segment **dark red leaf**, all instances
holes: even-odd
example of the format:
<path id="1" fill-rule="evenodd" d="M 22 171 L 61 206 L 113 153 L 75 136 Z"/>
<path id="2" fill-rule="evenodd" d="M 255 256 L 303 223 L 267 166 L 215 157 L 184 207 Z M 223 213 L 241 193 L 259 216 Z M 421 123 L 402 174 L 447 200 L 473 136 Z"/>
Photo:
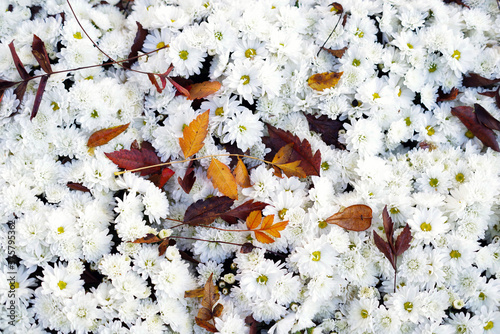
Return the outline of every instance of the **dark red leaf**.
<path id="1" fill-rule="evenodd" d="M 485 96 L 491 97 L 495 97 L 496 91 L 485 91 L 483 92 L 478 92 L 478 94 Z"/>
<path id="2" fill-rule="evenodd" d="M 240 253 L 245 254 L 252 252 L 253 249 L 256 248 L 252 243 L 247 242 L 242 245 L 240 249 Z"/>
<path id="3" fill-rule="evenodd" d="M 31 78 L 30 77 L 23 64 L 19 58 L 15 49 L 13 41 L 9 44 L 9 48 L 11 52 L 16 68 L 19 74 L 23 80 L 28 80 Z"/>
<path id="4" fill-rule="evenodd" d="M 409 225 L 407 224 L 401 233 L 398 237 L 395 243 L 395 245 L 396 255 L 399 256 L 405 252 L 410 246 L 410 243 L 412 239 L 411 231 Z"/>
<path id="5" fill-rule="evenodd" d="M 499 107 L 500 109 L 500 86 L 499 86 L 496 91 L 495 96 L 495 101 L 498 109 Z"/>
<path id="6" fill-rule="evenodd" d="M 294 143 L 292 153 L 290 157 L 290 161 L 294 161 L 301 160 L 300 166 L 308 176 L 313 175 L 320 176 L 321 154 L 318 149 L 313 155 L 310 143 L 305 139 L 301 140 L 296 136 L 287 131 L 276 128 L 268 124 L 269 137 L 264 137 L 263 140 L 266 146 L 270 147 L 272 156 L 273 156 L 284 146 L 290 143 Z"/>
<path id="7" fill-rule="evenodd" d="M 140 149 L 133 148 L 130 150 L 123 149 L 121 150 L 109 153 L 104 154 L 119 167 L 128 170 L 159 164 L 162 162 L 149 142 L 144 141 L 142 144 Z M 140 175 L 144 176 L 152 173 L 160 171 L 160 167 L 152 167 L 140 171 Z"/>
<path id="8" fill-rule="evenodd" d="M 44 93 L 45 89 L 49 76 L 50 75 L 43 75 L 41 78 L 37 91 L 37 93 L 34 102 L 30 119 L 31 120 L 37 115 L 40 104 L 42 100 L 42 97 Z"/>
<path id="9" fill-rule="evenodd" d="M 137 26 L 137 30 L 135 38 L 133 44 L 131 48 L 131 52 L 129 54 L 127 58 L 132 59 L 122 65 L 129 69 L 133 63 L 137 60 L 135 57 L 138 55 L 138 50 L 139 52 L 142 48 L 148 32 L 140 23 L 136 21 Z"/>
<path id="10" fill-rule="evenodd" d="M 174 174 L 175 173 L 172 169 L 168 168 L 163 168 L 161 174 L 161 176 L 159 184 L 157 185 L 160 189 L 164 187 L 164 186 L 168 181 Z"/>
<path id="11" fill-rule="evenodd" d="M 329 5 L 330 6 L 332 6 L 335 11 L 335 14 L 342 14 L 344 12 L 343 7 L 340 3 L 334 2 Z"/>
<path id="12" fill-rule="evenodd" d="M 471 131 L 473 135 L 477 137 L 485 146 L 489 147 L 498 152 L 500 151 L 500 148 L 497 141 L 493 131 L 479 122 L 474 112 L 472 107 L 464 106 L 459 106 L 451 109 L 451 114 L 459 118 L 464 125 Z"/>
<path id="13" fill-rule="evenodd" d="M 463 85 L 466 87 L 486 87 L 491 86 L 499 82 L 500 82 L 500 79 L 488 79 L 481 76 L 475 73 L 470 72 L 468 77 L 464 75 L 463 80 Z"/>
<path id="14" fill-rule="evenodd" d="M 168 239 L 164 239 L 160 244 L 158 248 L 159 254 L 160 257 L 164 255 L 169 244 L 169 239 L 167 238 Z"/>
<path id="15" fill-rule="evenodd" d="M 67 182 L 67 187 L 71 189 L 80 191 L 85 192 L 89 192 L 91 191 L 80 183 Z"/>
<path id="16" fill-rule="evenodd" d="M 155 86 L 158 93 L 161 93 L 163 90 L 165 86 L 161 87 L 159 85 L 156 79 L 156 78 L 155 74 L 151 73 L 148 73 L 148 77 L 151 83 Z"/>
<path id="17" fill-rule="evenodd" d="M 162 241 L 162 239 L 155 235 L 151 233 L 148 233 L 145 237 L 139 238 L 133 241 L 132 243 L 144 243 L 148 244 L 155 243 Z"/>
<path id="18" fill-rule="evenodd" d="M 387 210 L 387 205 L 386 205 L 383 210 L 383 216 L 382 214 L 383 219 L 383 223 L 386 236 L 389 244 L 393 250 L 394 252 L 393 241 L 393 224 L 392 219 L 389 215 L 388 211 Z"/>
<path id="19" fill-rule="evenodd" d="M 463 7 L 465 7 L 469 9 L 471 8 L 460 0 L 443 0 L 445 4 L 455 3 Z"/>
<path id="20" fill-rule="evenodd" d="M 45 72 L 49 74 L 53 72 L 51 68 L 50 60 L 47 53 L 44 43 L 37 35 L 33 35 L 32 49 L 32 53 L 40 66 Z"/>
<path id="21" fill-rule="evenodd" d="M 235 201 L 226 196 L 215 196 L 207 199 L 202 199 L 190 205 L 187 209 L 184 218 L 184 222 L 189 224 L 193 226 L 200 225 L 207 225 L 213 222 L 216 218 L 220 217 L 222 213 L 228 211 Z"/>
<path id="22" fill-rule="evenodd" d="M 324 115 L 316 118 L 316 117 L 310 114 L 305 114 L 306 118 L 309 124 L 309 129 L 320 134 L 324 142 L 328 145 L 333 145 L 337 148 L 344 148 L 343 145 L 338 142 L 338 132 L 342 127 L 342 122 L 335 120 L 330 119 L 328 116 Z"/>
<path id="23" fill-rule="evenodd" d="M 474 104 L 474 111 L 478 121 L 485 126 L 493 130 L 497 130 L 500 131 L 500 122 L 491 115 L 485 108 L 478 104 Z"/>
<path id="24" fill-rule="evenodd" d="M 14 85 L 18 84 L 18 82 L 14 82 L 0 79 L 0 91 L 2 92 L 7 89 L 14 86 Z"/>
<path id="25" fill-rule="evenodd" d="M 259 211 L 265 208 L 269 204 L 262 202 L 253 202 L 253 200 L 249 200 L 244 203 L 231 210 L 226 212 L 221 215 L 221 218 L 230 224 L 236 224 L 238 219 L 245 221 L 250 213 L 253 211 Z"/>
<path id="26" fill-rule="evenodd" d="M 183 95 L 190 99 L 190 94 L 189 90 L 185 88 L 175 81 L 173 78 L 169 77 L 167 78 L 170 82 L 177 90 L 179 92 Z"/>
<path id="27" fill-rule="evenodd" d="M 185 251 L 179 250 L 180 255 L 183 260 L 188 261 L 197 265 L 201 263 L 201 262 L 197 260 L 187 253 Z"/>
<path id="28" fill-rule="evenodd" d="M 140 149 L 140 145 L 139 144 L 137 141 L 138 140 L 134 140 L 131 144 L 130 148 L 133 149 Z"/>
<path id="29" fill-rule="evenodd" d="M 187 169 L 183 178 L 178 177 L 178 182 L 186 194 L 189 194 L 196 180 L 194 169 L 192 166 L 193 165 L 193 161 L 191 161 Z"/>
<path id="30" fill-rule="evenodd" d="M 385 241 L 374 231 L 373 230 L 374 242 L 376 246 L 385 256 L 390 262 L 393 268 L 394 268 L 395 270 L 396 266 L 394 259 L 394 255 L 391 246 Z"/>
<path id="31" fill-rule="evenodd" d="M 21 106 L 22 101 L 28 84 L 28 81 L 23 81 L 15 88 L 14 93 L 16 96 L 17 100 L 19 100 L 19 104 L 17 108 L 19 109 Z"/>
<path id="32" fill-rule="evenodd" d="M 450 92 L 451 93 L 443 93 L 443 92 L 440 87 L 438 91 L 438 96 L 436 101 L 439 102 L 444 101 L 448 101 L 455 100 L 459 92 L 460 91 L 456 88 L 452 88 Z"/>

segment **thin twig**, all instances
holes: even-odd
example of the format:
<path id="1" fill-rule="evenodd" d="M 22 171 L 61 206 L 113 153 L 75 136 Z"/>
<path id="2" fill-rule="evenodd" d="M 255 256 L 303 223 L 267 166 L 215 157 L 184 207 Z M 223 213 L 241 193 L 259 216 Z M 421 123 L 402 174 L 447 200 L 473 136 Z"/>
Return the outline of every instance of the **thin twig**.
<path id="1" fill-rule="evenodd" d="M 319 55 L 321 51 L 336 29 L 339 23 L 343 16 L 344 15 L 340 15 L 338 20 L 335 26 L 332 31 L 327 38 L 321 47 L 320 47 L 316 56 L 320 56 Z"/>

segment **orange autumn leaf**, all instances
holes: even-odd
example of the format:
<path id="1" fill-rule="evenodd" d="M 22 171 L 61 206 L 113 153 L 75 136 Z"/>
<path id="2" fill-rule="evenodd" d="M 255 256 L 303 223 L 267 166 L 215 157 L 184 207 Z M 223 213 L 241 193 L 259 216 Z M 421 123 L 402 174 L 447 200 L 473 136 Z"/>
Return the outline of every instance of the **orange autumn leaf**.
<path id="1" fill-rule="evenodd" d="M 343 73 L 344 72 L 326 72 L 322 73 L 315 74 L 309 77 L 308 81 L 308 85 L 314 90 L 319 91 L 323 91 L 324 89 L 331 88 L 335 87 L 339 81 Z"/>
<path id="2" fill-rule="evenodd" d="M 238 185 L 243 188 L 247 188 L 251 186 L 250 180 L 247 168 L 246 167 L 240 158 L 238 158 L 238 162 L 233 172 L 233 174 Z"/>
<path id="3" fill-rule="evenodd" d="M 191 86 L 189 90 L 190 96 L 186 99 L 191 100 L 200 99 L 212 94 L 216 92 L 220 89 L 221 85 L 221 83 L 217 81 L 207 81 L 200 83 L 196 83 L 192 85 Z"/>
<path id="4" fill-rule="evenodd" d="M 262 219 L 262 215 L 260 210 L 254 210 L 256 211 L 252 211 L 248 216 L 246 220 L 246 224 L 248 229 L 252 230 L 259 226 L 259 223 L 260 225 Z"/>
<path id="5" fill-rule="evenodd" d="M 237 188 L 237 184 L 235 178 L 231 172 L 228 166 L 221 162 L 215 158 L 213 158 L 208 168 L 207 173 L 207 177 L 211 179 L 213 186 L 217 189 L 223 194 L 228 197 L 236 200 L 238 197 Z"/>
<path id="6" fill-rule="evenodd" d="M 179 139 L 179 143 L 184 155 L 186 159 L 198 152 L 204 145 L 203 142 L 208 132 L 209 114 L 209 110 L 206 111 L 198 116 L 187 126 L 183 130 L 183 137 Z"/>
<path id="7" fill-rule="evenodd" d="M 90 148 L 96 147 L 104 145 L 114 138 L 119 135 L 127 129 L 130 123 L 125 124 L 117 126 L 96 131 L 90 136 L 86 145 Z"/>
<path id="8" fill-rule="evenodd" d="M 262 232 L 256 231 L 255 232 L 255 236 L 258 241 L 265 244 L 273 243 L 274 241 L 274 239 L 266 234 Z"/>
<path id="9" fill-rule="evenodd" d="M 301 162 L 300 160 L 299 160 L 288 163 L 281 164 L 277 164 L 275 165 L 279 168 L 284 172 L 287 177 L 296 176 L 300 178 L 304 178 L 307 176 L 302 167 L 299 166 Z"/>
<path id="10" fill-rule="evenodd" d="M 367 229 L 371 226 L 372 214 L 372 210 L 369 206 L 365 205 L 353 205 L 339 211 L 339 212 L 327 218 L 326 222 L 330 224 L 335 224 L 345 229 L 353 231 L 363 231 Z"/>
<path id="11" fill-rule="evenodd" d="M 274 215 L 267 216 L 262 219 L 261 211 L 252 211 L 248 217 L 246 222 L 248 229 L 253 231 L 257 240 L 262 243 L 273 243 L 274 239 L 271 237 L 278 238 L 282 236 L 278 233 L 287 227 L 288 221 L 284 221 L 273 224 L 274 220 Z M 260 228 L 256 228 L 261 224 Z"/>
<path id="12" fill-rule="evenodd" d="M 280 164 L 287 163 L 292 153 L 292 146 L 295 144 L 292 142 L 284 146 L 277 152 L 272 161 L 273 164 Z"/>

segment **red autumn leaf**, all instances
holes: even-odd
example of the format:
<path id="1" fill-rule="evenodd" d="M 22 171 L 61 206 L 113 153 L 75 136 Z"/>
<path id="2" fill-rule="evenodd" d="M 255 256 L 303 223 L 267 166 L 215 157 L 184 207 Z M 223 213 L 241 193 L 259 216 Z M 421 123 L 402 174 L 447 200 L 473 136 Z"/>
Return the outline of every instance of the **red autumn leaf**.
<path id="1" fill-rule="evenodd" d="M 331 50 L 333 49 L 328 49 L 323 47 L 322 49 L 326 51 L 334 56 L 338 58 L 342 58 L 345 52 L 347 51 L 348 47 L 345 47 L 341 49 Z"/>
<path id="2" fill-rule="evenodd" d="M 236 224 L 238 219 L 245 221 L 249 215 L 253 211 L 260 211 L 264 209 L 268 204 L 263 202 L 253 202 L 253 200 L 249 200 L 231 210 L 223 213 L 220 217 L 230 224 Z"/>
<path id="3" fill-rule="evenodd" d="M 381 238 L 374 230 L 373 232 L 374 242 L 376 246 L 385 256 L 390 262 L 393 268 L 396 269 L 396 264 L 394 258 L 394 254 L 392 248 L 392 246 Z"/>
<path id="4" fill-rule="evenodd" d="M 338 138 L 338 133 L 342 126 L 342 122 L 337 120 L 333 120 L 325 115 L 321 115 L 320 117 L 316 117 L 310 114 L 305 114 L 306 118 L 308 122 L 310 130 L 320 134 L 324 142 L 328 145 L 333 145 L 337 148 L 341 149 L 345 149 L 345 146 L 339 143 Z"/>
<path id="5" fill-rule="evenodd" d="M 456 88 L 452 88 L 450 92 L 451 93 L 443 93 L 441 89 L 438 90 L 438 96 L 436 102 L 446 101 L 450 101 L 455 100 L 459 92 L 460 91 Z"/>
<path id="6" fill-rule="evenodd" d="M 164 77 L 160 76 L 159 75 L 162 84 L 161 87 L 158 83 L 156 77 L 156 75 L 152 73 L 148 73 L 148 77 L 151 83 L 155 86 L 158 93 L 161 93 L 164 89 L 166 85 L 166 80 Z"/>
<path id="7" fill-rule="evenodd" d="M 123 67 L 130 68 L 133 63 L 138 59 L 134 58 L 138 55 L 138 51 L 142 49 L 144 42 L 148 33 L 148 30 L 144 29 L 142 25 L 138 22 L 136 20 L 137 30 L 136 35 L 134 41 L 132 45 L 131 50 L 128 56 L 129 61 L 123 63 Z"/>
<path id="8" fill-rule="evenodd" d="M 104 129 L 99 130 L 93 133 L 89 138 L 87 144 L 88 148 L 101 146 L 107 144 L 108 142 L 122 133 L 127 129 L 130 123 L 125 124 Z"/>
<path id="9" fill-rule="evenodd" d="M 169 80 L 172 85 L 176 88 L 178 92 L 185 96 L 186 96 L 187 99 L 190 99 L 190 94 L 189 90 L 182 86 L 172 78 L 168 77 L 167 79 Z"/>
<path id="10" fill-rule="evenodd" d="M 19 74 L 24 81 L 31 79 L 23 64 L 16 52 L 13 41 L 9 44 L 9 48 L 16 68 Z"/>
<path id="11" fill-rule="evenodd" d="M 155 243 L 162 241 L 162 239 L 151 233 L 148 233 L 145 237 L 139 238 L 131 242 L 134 243 L 144 243 L 148 244 Z"/>
<path id="12" fill-rule="evenodd" d="M 290 161 L 295 161 L 300 160 L 300 166 L 307 176 L 313 175 L 320 176 L 321 154 L 318 149 L 313 155 L 310 143 L 306 139 L 300 140 L 297 136 L 290 133 L 274 127 L 268 124 L 269 137 L 264 137 L 263 140 L 266 146 L 272 149 L 271 154 L 280 150 L 284 146 L 291 143 L 294 143 L 290 157 Z"/>
<path id="13" fill-rule="evenodd" d="M 454 3 L 466 8 L 470 9 L 471 8 L 460 0 L 442 0 L 447 4 Z"/>
<path id="14" fill-rule="evenodd" d="M 179 177 L 178 178 L 178 182 L 179 184 L 186 194 L 189 194 L 193 186 L 196 179 L 194 171 L 194 167 L 192 167 L 194 161 L 190 161 L 183 178 Z"/>
<path id="15" fill-rule="evenodd" d="M 470 72 L 468 76 L 463 76 L 463 82 L 464 87 L 486 87 L 491 86 L 499 82 L 500 82 L 500 79 L 488 79 L 481 76 L 475 73 Z"/>
<path id="16" fill-rule="evenodd" d="M 207 225 L 213 222 L 217 218 L 230 209 L 234 202 L 235 201 L 226 196 L 218 197 L 220 196 L 215 196 L 207 199 L 202 199 L 190 205 L 187 209 L 184 216 L 184 223 L 194 226 L 199 225 Z"/>
<path id="17" fill-rule="evenodd" d="M 158 247 L 158 253 L 160 257 L 164 255 L 169 244 L 169 239 L 167 238 L 162 241 Z"/>
<path id="18" fill-rule="evenodd" d="M 478 92 L 478 94 L 485 96 L 491 97 L 495 97 L 497 91 L 485 91 L 483 92 Z"/>
<path id="19" fill-rule="evenodd" d="M 400 256 L 401 255 L 410 247 L 410 243 L 412 239 L 411 231 L 409 225 L 407 224 L 401 233 L 398 237 L 395 243 L 395 248 L 396 256 Z"/>
<path id="20" fill-rule="evenodd" d="M 188 100 L 192 100 L 199 99 L 206 97 L 216 92 L 220 89 L 221 85 L 221 83 L 217 81 L 204 81 L 206 82 L 192 84 L 189 89 L 189 93 Z"/>
<path id="21" fill-rule="evenodd" d="M 338 14 L 342 14 L 344 12 L 343 7 L 340 3 L 334 2 L 329 5 L 329 6 L 333 6 L 332 7 L 331 11 L 335 11 L 337 15 Z"/>
<path id="22" fill-rule="evenodd" d="M 394 225 L 390 216 L 387 210 L 387 205 L 386 205 L 383 210 L 382 216 L 383 218 L 383 224 L 387 240 L 389 244 L 393 250 L 394 252 L 393 243 L 393 239 Z"/>
<path id="23" fill-rule="evenodd" d="M 47 53 L 44 43 L 37 35 L 33 35 L 32 49 L 32 53 L 35 58 L 40 66 L 47 74 L 51 74 L 53 72 L 51 67 L 50 60 Z"/>
<path id="24" fill-rule="evenodd" d="M 28 82 L 29 81 L 23 81 L 15 88 L 14 93 L 16 96 L 17 100 L 19 100 L 19 104 L 17 108 L 18 109 L 21 107 L 22 101 L 27 88 Z"/>
<path id="25" fill-rule="evenodd" d="M 78 183 L 68 182 L 67 185 L 68 188 L 79 191 L 86 192 L 90 192 L 90 190 L 86 187 L 80 183 Z"/>
<path id="26" fill-rule="evenodd" d="M 252 252 L 253 249 L 256 248 L 254 245 L 248 242 L 242 245 L 240 249 L 240 253 L 245 254 Z"/>
<path id="27" fill-rule="evenodd" d="M 163 188 L 168 181 L 175 173 L 172 169 L 168 168 L 163 168 L 162 170 L 160 179 L 158 184 L 157 185 L 160 189 Z"/>
<path id="28" fill-rule="evenodd" d="M 42 99 L 49 76 L 50 75 L 43 75 L 40 80 L 39 84 L 35 98 L 34 103 L 31 114 L 30 119 L 31 120 L 37 115 L 40 104 L 42 100 Z"/>
<path id="29" fill-rule="evenodd" d="M 335 224 L 345 229 L 353 231 L 363 231 L 367 229 L 371 226 L 372 214 L 372 210 L 369 206 L 365 205 L 352 205 L 327 218 L 326 222 L 330 224 Z"/>
<path id="30" fill-rule="evenodd" d="M 479 122 L 476 115 L 473 111 L 473 108 L 468 106 L 460 106 L 451 108 L 451 114 L 459 118 L 462 123 L 471 131 L 473 135 L 477 137 L 485 146 L 489 147 L 498 152 L 500 148 L 496 139 L 494 132 L 490 129 Z"/>
<path id="31" fill-rule="evenodd" d="M 131 148 L 131 150 L 124 149 L 117 151 L 109 153 L 104 154 L 119 167 L 128 170 L 130 170 L 153 165 L 160 164 L 161 162 L 154 149 L 150 143 L 145 141 L 142 145 L 140 149 Z M 153 173 L 160 171 L 160 167 L 152 167 L 140 171 L 140 175 L 144 176 Z"/>
<path id="32" fill-rule="evenodd" d="M 493 130 L 497 130 L 500 131 L 500 122 L 491 115 L 485 108 L 478 104 L 474 104 L 474 111 L 478 121 L 483 125 Z"/>

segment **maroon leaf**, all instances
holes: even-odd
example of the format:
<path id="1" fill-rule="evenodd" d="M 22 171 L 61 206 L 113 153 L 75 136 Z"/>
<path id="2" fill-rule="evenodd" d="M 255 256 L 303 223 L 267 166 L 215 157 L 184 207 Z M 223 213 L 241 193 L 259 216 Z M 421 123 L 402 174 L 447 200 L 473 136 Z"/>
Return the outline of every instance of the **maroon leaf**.
<path id="1" fill-rule="evenodd" d="M 19 58 L 15 49 L 13 41 L 9 44 L 9 46 L 15 65 L 17 70 L 19 74 L 23 80 L 28 80 L 31 78 L 30 77 L 23 64 Z"/>
<path id="2" fill-rule="evenodd" d="M 496 91 L 495 96 L 495 101 L 498 109 L 499 107 L 500 109 L 500 86 L 499 86 Z"/>
<path id="3" fill-rule="evenodd" d="M 148 77 L 151 83 L 155 86 L 158 93 L 161 93 L 165 87 L 166 83 L 166 81 L 165 84 L 161 83 L 163 84 L 162 87 L 160 87 L 156 79 L 156 78 L 155 74 L 151 73 L 148 73 Z"/>
<path id="4" fill-rule="evenodd" d="M 130 150 L 123 149 L 121 150 L 109 153 L 104 154 L 119 167 L 128 170 L 159 164 L 162 162 L 149 142 L 144 141 L 140 149 L 133 148 Z M 144 176 L 152 173 L 160 171 L 160 167 L 152 167 L 140 171 L 140 175 Z"/>
<path id="5" fill-rule="evenodd" d="M 139 52 L 142 48 L 148 32 L 140 23 L 136 21 L 137 27 L 137 31 L 133 44 L 131 48 L 131 52 L 129 53 L 128 57 L 130 60 L 122 65 L 125 66 L 123 67 L 130 68 L 133 63 L 138 59 L 135 58 L 138 54 L 138 50 Z M 130 59 L 133 58 L 135 59 Z"/>
<path id="6" fill-rule="evenodd" d="M 252 243 L 247 242 L 242 245 L 240 249 L 240 253 L 245 254 L 252 252 L 253 249 L 256 248 Z"/>
<path id="7" fill-rule="evenodd" d="M 253 200 L 249 200 L 244 203 L 231 210 L 226 212 L 221 215 L 221 218 L 230 224 L 236 224 L 238 219 L 245 221 L 250 213 L 253 211 L 259 211 L 265 208 L 269 204 L 262 202 L 253 202 Z"/>
<path id="8" fill-rule="evenodd" d="M 464 75 L 463 80 L 463 85 L 466 87 L 486 87 L 491 86 L 499 82 L 500 82 L 500 79 L 488 79 L 481 76 L 475 73 L 470 72 L 468 77 Z"/>
<path id="9" fill-rule="evenodd" d="M 190 162 L 183 178 L 178 177 L 178 182 L 179 184 L 186 194 L 189 194 L 193 186 L 196 179 L 194 171 L 194 167 L 192 167 L 194 161 L 190 161 Z"/>
<path id="10" fill-rule="evenodd" d="M 388 211 L 387 210 L 387 205 L 386 205 L 383 210 L 383 216 L 382 214 L 383 219 L 383 223 L 386 236 L 389 244 L 393 250 L 394 252 L 393 241 L 393 224 L 392 219 L 389 215 Z"/>
<path id="11" fill-rule="evenodd" d="M 2 92 L 7 89 L 14 86 L 14 85 L 18 84 L 18 82 L 14 82 L 0 79 L 0 92 Z"/>
<path id="12" fill-rule="evenodd" d="M 28 81 L 23 81 L 15 88 L 14 93 L 16 96 L 17 100 L 19 100 L 19 104 L 17 108 L 19 109 L 21 106 L 22 101 L 28 84 Z"/>
<path id="13" fill-rule="evenodd" d="M 409 225 L 407 224 L 401 233 L 398 237 L 395 243 L 395 245 L 396 255 L 399 256 L 405 252 L 410 246 L 410 243 L 412 239 L 411 231 Z"/>
<path id="14" fill-rule="evenodd" d="M 330 119 L 327 115 L 323 115 L 317 118 L 310 114 L 306 114 L 306 118 L 309 124 L 309 129 L 320 134 L 324 142 L 328 145 L 333 145 L 337 148 L 343 148 L 343 145 L 338 142 L 338 132 L 342 126 L 342 122 L 335 120 Z"/>
<path id="15" fill-rule="evenodd" d="M 467 8 L 469 9 L 471 8 L 460 0 L 443 0 L 445 4 L 455 3 L 459 5 Z"/>
<path id="16" fill-rule="evenodd" d="M 451 93 L 445 93 L 439 88 L 438 92 L 438 96 L 436 102 L 447 101 L 455 100 L 459 92 L 460 91 L 456 88 L 452 88 L 450 92 Z"/>
<path id="17" fill-rule="evenodd" d="M 474 112 L 472 107 L 464 106 L 459 106 L 451 109 L 451 114 L 459 118 L 464 125 L 471 131 L 473 135 L 477 137 L 485 146 L 489 147 L 498 152 L 500 151 L 500 148 L 497 141 L 493 131 L 479 122 Z"/>
<path id="18" fill-rule="evenodd" d="M 396 264 L 394 260 L 394 255 L 391 246 L 385 241 L 374 231 L 373 230 L 374 242 L 376 246 L 385 256 L 390 262 L 393 268 L 396 269 Z"/>
<path id="19" fill-rule="evenodd" d="M 49 76 L 50 75 L 43 75 L 41 78 L 37 91 L 30 119 L 31 120 L 37 115 L 40 104 L 42 100 L 42 97 L 44 93 L 45 89 Z"/>
<path id="20" fill-rule="evenodd" d="M 478 121 L 485 126 L 493 130 L 499 130 L 500 132 L 500 122 L 496 119 L 484 108 L 480 105 L 478 104 L 474 104 L 474 110 Z"/>
<path id="21" fill-rule="evenodd" d="M 329 6 L 332 6 L 335 11 L 335 14 L 342 14 L 344 12 L 343 7 L 340 3 L 336 2 L 332 2 L 334 3 L 329 4 Z"/>
<path id="22" fill-rule="evenodd" d="M 495 97 L 496 91 L 485 91 L 483 92 L 478 92 L 478 94 L 485 96 L 491 97 Z"/>
<path id="23" fill-rule="evenodd" d="M 50 60 L 47 53 L 44 43 L 37 35 L 33 35 L 32 49 L 32 53 L 40 66 L 45 72 L 49 74 L 53 72 L 51 68 Z"/>
<path id="24" fill-rule="evenodd" d="M 207 225 L 211 223 L 223 213 L 230 209 L 234 202 L 235 201 L 226 196 L 216 196 L 206 199 L 199 200 L 191 205 L 187 208 L 184 218 L 184 223 L 188 223 L 188 224 L 193 226 L 198 225 Z"/>
<path id="25" fill-rule="evenodd" d="M 313 155 L 310 143 L 305 139 L 301 140 L 296 136 L 287 131 L 276 128 L 268 124 L 269 137 L 264 137 L 263 140 L 266 145 L 272 149 L 273 156 L 284 146 L 290 143 L 294 143 L 292 148 L 293 150 L 289 160 L 294 161 L 300 160 L 300 166 L 307 175 L 313 175 L 320 176 L 321 154 L 318 149 Z"/>
<path id="26" fill-rule="evenodd" d="M 185 88 L 178 83 L 173 79 L 169 77 L 167 78 L 170 82 L 177 90 L 179 92 L 183 95 L 187 97 L 189 99 L 191 98 L 189 90 Z"/>
<path id="27" fill-rule="evenodd" d="M 79 183 L 68 182 L 67 185 L 68 188 L 75 190 L 86 192 L 90 192 L 90 190 L 86 187 Z"/>

